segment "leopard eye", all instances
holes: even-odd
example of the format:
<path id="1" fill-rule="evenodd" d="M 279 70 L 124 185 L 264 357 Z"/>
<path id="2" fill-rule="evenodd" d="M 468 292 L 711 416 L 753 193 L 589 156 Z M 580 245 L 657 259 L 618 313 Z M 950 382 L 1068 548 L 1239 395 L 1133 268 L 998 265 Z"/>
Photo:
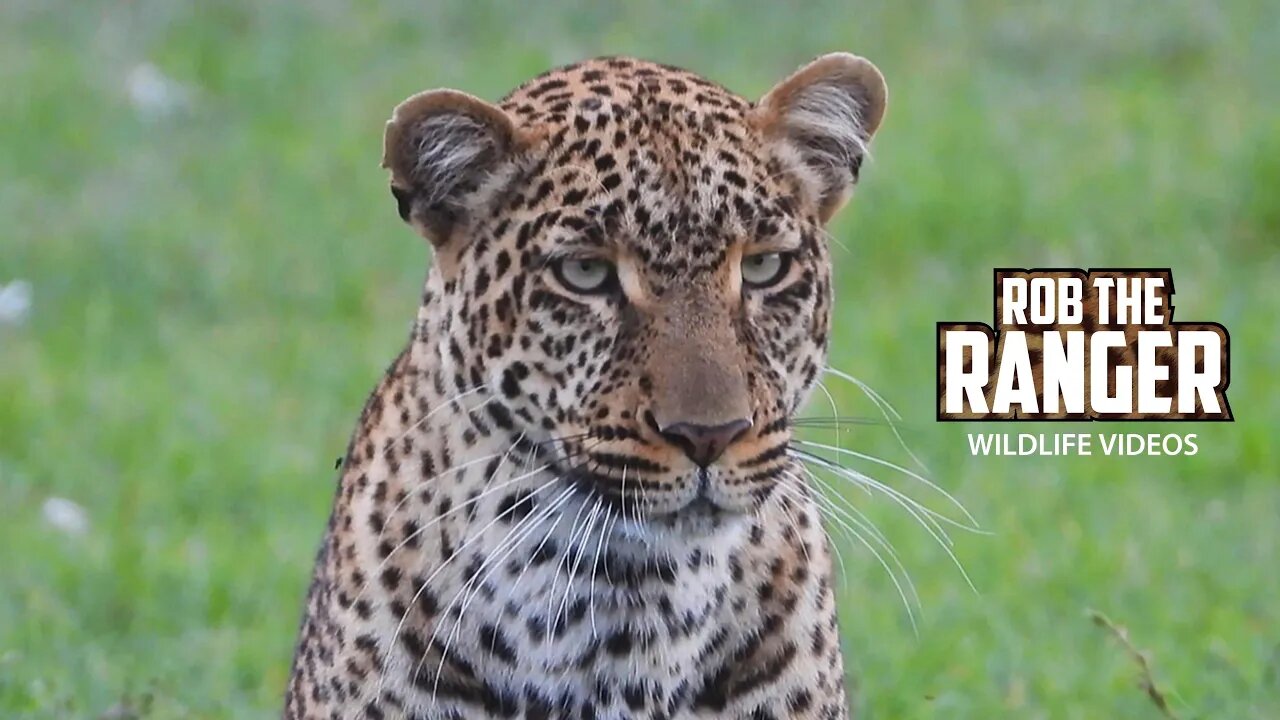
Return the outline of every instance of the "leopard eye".
<path id="1" fill-rule="evenodd" d="M 614 275 L 614 269 L 611 263 L 604 260 L 592 258 L 567 258 L 558 261 L 552 265 L 553 271 L 560 282 L 569 290 L 585 294 L 601 293 L 608 290 Z"/>
<path id="2" fill-rule="evenodd" d="M 745 257 L 742 261 L 741 272 L 744 285 L 754 288 L 760 288 L 767 287 L 776 283 L 782 279 L 789 265 L 789 255 L 775 252 L 758 254 Z"/>

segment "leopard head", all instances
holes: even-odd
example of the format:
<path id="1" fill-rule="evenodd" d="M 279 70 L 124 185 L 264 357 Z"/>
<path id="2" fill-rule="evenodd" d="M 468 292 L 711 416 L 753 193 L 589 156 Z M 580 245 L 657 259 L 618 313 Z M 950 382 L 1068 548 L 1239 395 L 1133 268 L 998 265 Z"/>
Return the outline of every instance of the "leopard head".
<path id="1" fill-rule="evenodd" d="M 744 514 L 769 495 L 789 463 L 790 423 L 825 365 L 831 314 L 831 270 L 825 225 L 848 198 L 886 105 L 882 74 L 866 59 L 839 53 L 818 57 L 753 103 L 683 70 L 625 58 L 598 59 L 553 71 L 525 83 L 496 105 L 454 90 L 435 90 L 413 96 L 397 107 L 386 131 L 384 157 L 401 217 L 431 242 L 434 256 L 418 324 L 417 345 L 443 363 L 445 392 L 483 394 L 483 423 L 547 457 L 563 477 L 622 507 L 628 517 L 653 519 L 692 514 Z"/>

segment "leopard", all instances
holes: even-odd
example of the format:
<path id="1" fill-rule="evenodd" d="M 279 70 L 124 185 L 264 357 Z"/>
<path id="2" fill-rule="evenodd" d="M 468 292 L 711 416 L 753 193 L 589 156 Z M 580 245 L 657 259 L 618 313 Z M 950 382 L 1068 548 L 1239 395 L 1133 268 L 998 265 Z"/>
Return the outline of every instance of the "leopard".
<path id="1" fill-rule="evenodd" d="M 342 459 L 332 509 L 314 566 L 283 705 L 286 720 L 526 718 L 532 720 L 846 719 L 854 712 L 841 648 L 832 552 L 820 507 L 791 450 L 796 418 L 826 363 L 832 324 L 832 219 L 851 196 L 886 108 L 886 81 L 873 62 L 839 51 L 815 57 L 753 102 L 694 72 L 621 55 L 591 59 L 539 74 L 494 103 L 452 88 L 421 92 L 398 104 L 385 128 L 382 157 L 399 217 L 428 242 L 431 259 L 407 343 L 370 394 Z"/>

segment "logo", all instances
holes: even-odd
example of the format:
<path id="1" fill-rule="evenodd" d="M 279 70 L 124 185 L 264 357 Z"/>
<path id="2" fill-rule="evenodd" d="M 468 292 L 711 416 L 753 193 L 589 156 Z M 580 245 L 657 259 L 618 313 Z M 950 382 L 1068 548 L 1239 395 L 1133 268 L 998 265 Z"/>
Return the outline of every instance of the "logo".
<path id="1" fill-rule="evenodd" d="M 994 273 L 994 325 L 976 322 L 941 322 L 937 324 L 938 421 L 1037 420 L 1177 420 L 1232 421 L 1226 394 L 1229 378 L 1229 336 L 1225 327 L 1215 322 L 1173 322 L 1173 277 L 1170 269 L 996 269 Z"/>

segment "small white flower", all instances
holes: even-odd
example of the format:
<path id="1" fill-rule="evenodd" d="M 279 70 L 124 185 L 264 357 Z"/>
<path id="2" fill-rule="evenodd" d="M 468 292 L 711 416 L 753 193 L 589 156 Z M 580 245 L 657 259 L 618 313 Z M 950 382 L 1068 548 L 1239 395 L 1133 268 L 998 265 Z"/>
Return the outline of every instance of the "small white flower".
<path id="1" fill-rule="evenodd" d="M 46 522 L 56 529 L 69 535 L 79 536 L 85 534 L 89 528 L 89 520 L 87 512 L 78 504 L 68 499 L 56 497 L 49 497 L 42 506 L 42 513 Z"/>
<path id="2" fill-rule="evenodd" d="M 0 284 L 0 325 L 20 325 L 24 323 L 29 315 L 32 298 L 32 287 L 29 282 L 22 280 L 16 280 L 7 284 Z"/>
<path id="3" fill-rule="evenodd" d="M 141 63 L 130 70 L 126 78 L 126 91 L 130 101 L 138 113 L 146 119 L 163 119 L 189 106 L 192 94 L 189 88 L 164 74 L 159 68 L 149 63 Z"/>

